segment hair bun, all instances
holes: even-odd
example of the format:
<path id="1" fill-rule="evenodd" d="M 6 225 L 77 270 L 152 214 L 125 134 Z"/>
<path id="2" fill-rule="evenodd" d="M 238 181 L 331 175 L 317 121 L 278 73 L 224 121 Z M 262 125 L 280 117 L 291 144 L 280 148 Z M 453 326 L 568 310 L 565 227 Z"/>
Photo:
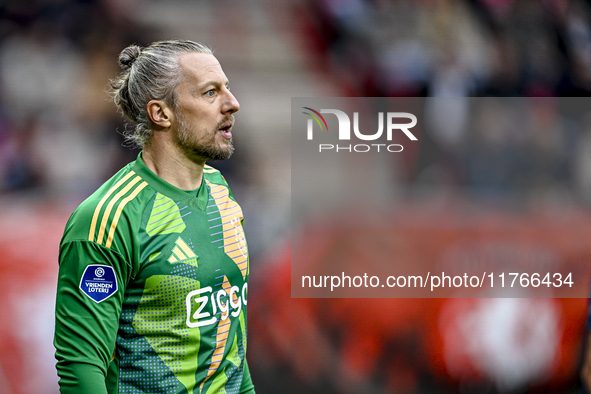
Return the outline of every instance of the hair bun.
<path id="1" fill-rule="evenodd" d="M 141 53 L 142 47 L 134 44 L 129 46 L 122 51 L 119 56 L 118 60 L 121 67 L 125 70 L 129 69 L 136 60 Z"/>

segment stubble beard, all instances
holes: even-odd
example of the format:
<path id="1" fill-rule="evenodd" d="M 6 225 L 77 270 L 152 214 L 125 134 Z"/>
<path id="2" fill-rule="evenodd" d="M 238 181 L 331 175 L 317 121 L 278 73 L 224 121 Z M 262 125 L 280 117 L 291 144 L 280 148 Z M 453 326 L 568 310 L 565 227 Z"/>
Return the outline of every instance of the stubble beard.
<path id="1" fill-rule="evenodd" d="M 225 160 L 230 158 L 234 152 L 234 148 L 232 139 L 224 139 L 221 143 L 217 141 L 218 130 L 221 125 L 229 119 L 233 119 L 233 117 L 225 119 L 216 126 L 213 133 L 202 136 L 197 136 L 192 132 L 190 127 L 185 120 L 181 113 L 175 114 L 178 124 L 178 131 L 175 137 L 175 142 L 179 148 L 183 151 L 186 156 L 193 160 L 201 161 L 202 160 L 208 161 L 221 160 Z"/>

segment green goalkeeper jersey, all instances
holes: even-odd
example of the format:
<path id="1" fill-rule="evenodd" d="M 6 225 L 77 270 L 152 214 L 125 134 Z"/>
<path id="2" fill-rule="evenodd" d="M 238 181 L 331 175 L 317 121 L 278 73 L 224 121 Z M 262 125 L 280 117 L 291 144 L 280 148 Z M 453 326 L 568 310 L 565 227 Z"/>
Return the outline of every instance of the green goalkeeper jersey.
<path id="1" fill-rule="evenodd" d="M 166 183 L 145 166 L 140 155 L 136 161 L 127 165 L 78 207 L 69 219 L 60 245 L 55 337 L 57 367 L 61 392 L 78 394 L 127 393 L 255 393 L 246 362 L 247 314 L 249 263 L 247 247 L 242 225 L 243 215 L 222 175 L 211 167 L 205 165 L 202 183 L 198 191 L 186 192 Z"/>

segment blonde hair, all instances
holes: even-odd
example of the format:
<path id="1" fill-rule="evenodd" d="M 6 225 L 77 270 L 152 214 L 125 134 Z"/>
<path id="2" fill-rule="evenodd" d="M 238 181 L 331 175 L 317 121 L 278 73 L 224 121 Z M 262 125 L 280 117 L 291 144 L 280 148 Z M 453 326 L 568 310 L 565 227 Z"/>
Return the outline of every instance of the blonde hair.
<path id="1" fill-rule="evenodd" d="M 147 112 L 147 103 L 152 100 L 163 100 L 175 109 L 177 102 L 177 88 L 182 79 L 182 71 L 178 61 L 181 54 L 193 52 L 212 54 L 212 50 L 203 44 L 187 40 L 168 40 L 155 42 L 144 48 L 137 45 L 130 45 L 121 52 L 118 59 L 120 65 L 123 70 L 120 75 L 110 81 L 111 91 L 111 97 L 121 113 L 136 124 L 134 129 L 122 131 L 126 140 L 136 146 L 143 147 L 152 135 L 152 123 Z"/>

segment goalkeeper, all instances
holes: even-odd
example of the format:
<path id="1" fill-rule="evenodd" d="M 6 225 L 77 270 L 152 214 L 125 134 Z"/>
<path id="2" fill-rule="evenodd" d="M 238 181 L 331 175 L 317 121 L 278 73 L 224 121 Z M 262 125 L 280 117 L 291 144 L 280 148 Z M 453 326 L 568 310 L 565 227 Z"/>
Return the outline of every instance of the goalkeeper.
<path id="1" fill-rule="evenodd" d="M 137 126 L 125 136 L 143 148 L 136 160 L 124 167 L 77 208 L 68 221 L 59 249 L 59 272 L 55 313 L 56 323 L 54 340 L 61 393 L 92 394 L 117 393 L 255 393 L 246 361 L 249 258 L 242 225 L 243 214 L 223 176 L 205 161 L 228 159 L 233 153 L 232 129 L 239 103 L 230 91 L 226 75 L 208 47 L 190 40 L 158 41 L 145 48 L 133 45 L 123 50 L 118 58 L 123 72 L 111 82 L 113 99 L 119 110 Z"/>

